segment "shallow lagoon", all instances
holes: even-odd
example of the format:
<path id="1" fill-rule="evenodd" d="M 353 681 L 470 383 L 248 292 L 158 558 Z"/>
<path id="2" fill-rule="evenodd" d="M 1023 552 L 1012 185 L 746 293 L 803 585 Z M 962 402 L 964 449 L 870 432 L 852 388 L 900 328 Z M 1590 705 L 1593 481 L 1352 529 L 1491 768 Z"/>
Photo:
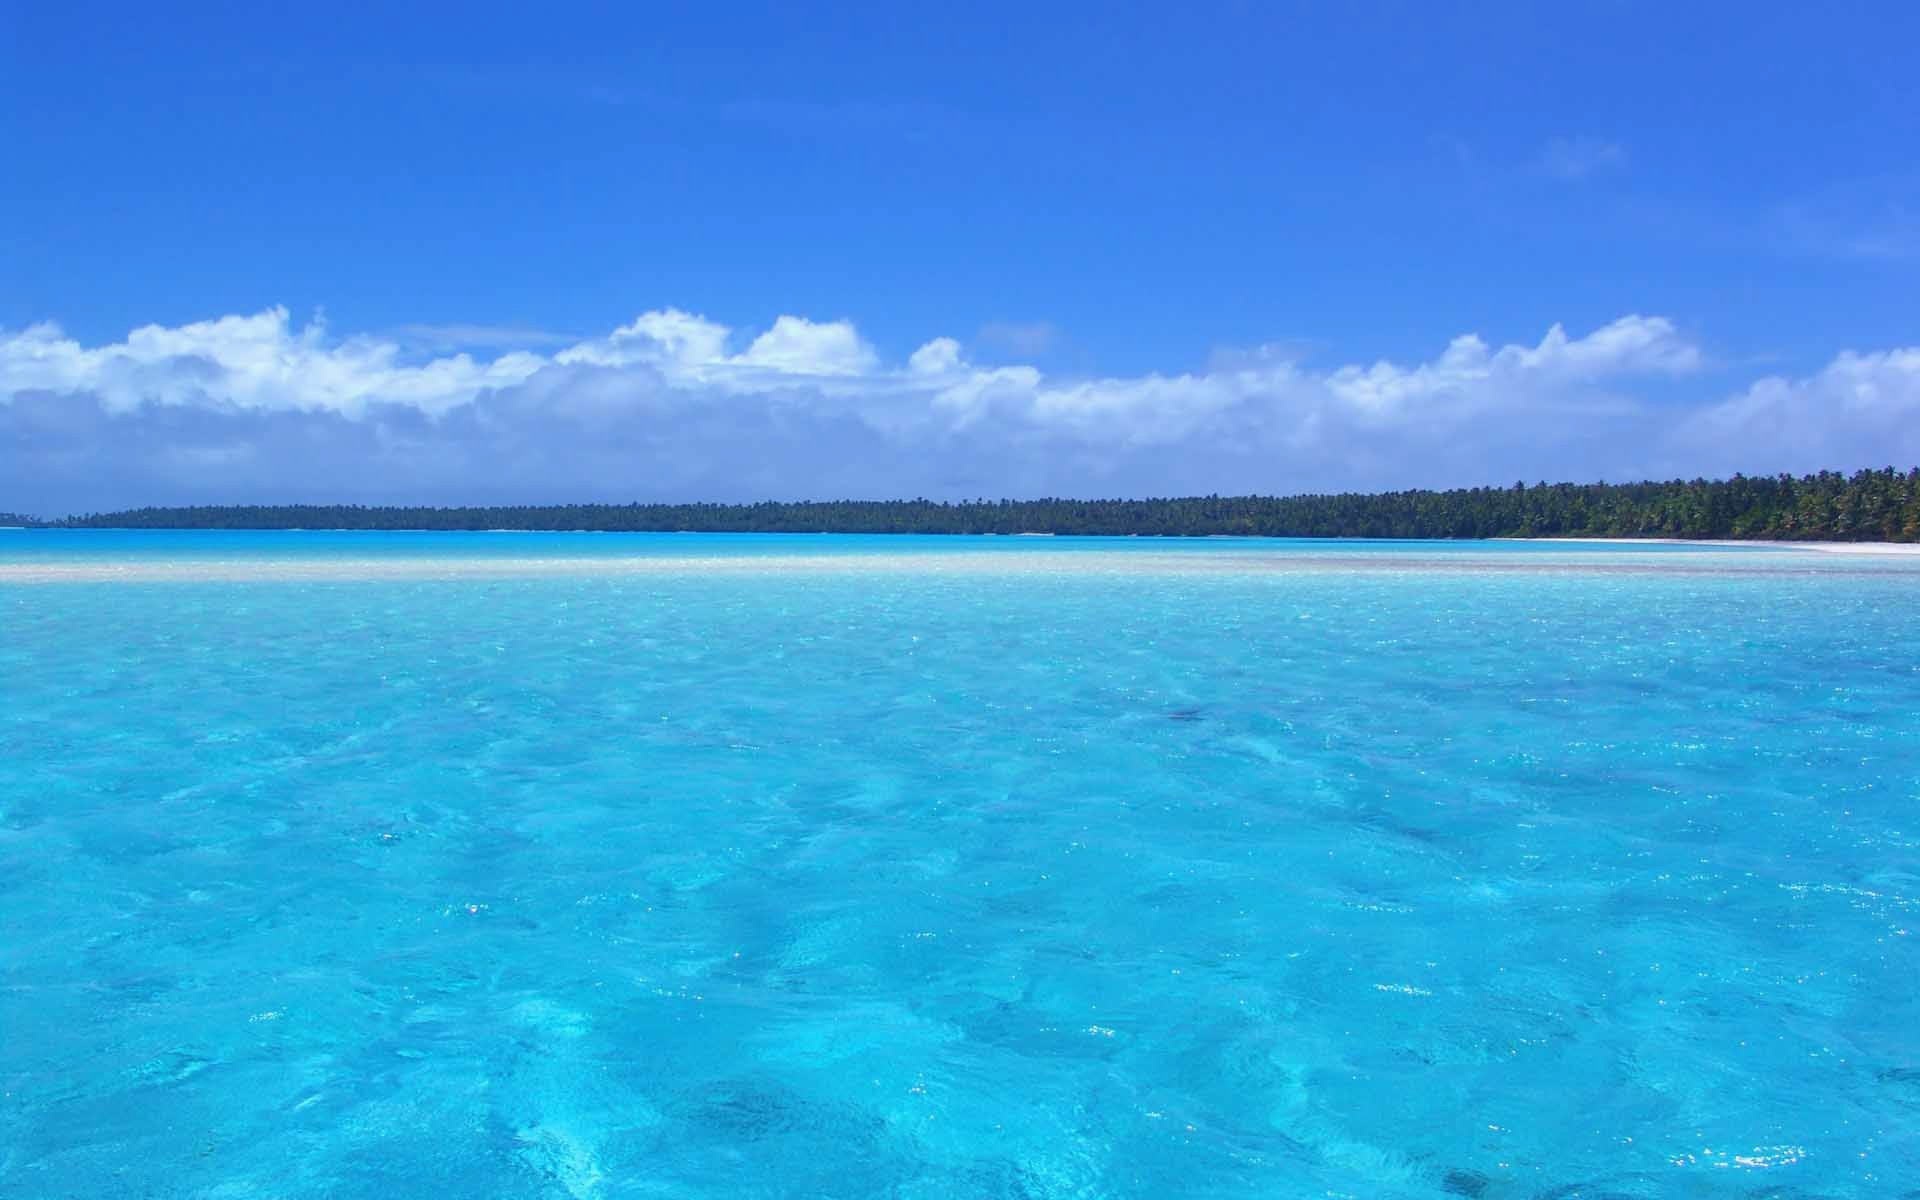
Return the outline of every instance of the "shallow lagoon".
<path id="1" fill-rule="evenodd" d="M 0 1194 L 28 1196 L 1483 1196 L 1886 1196 L 1920 1184 L 1920 562 L 1744 548 L 631 535 L 99 534 L 0 532 Z"/>

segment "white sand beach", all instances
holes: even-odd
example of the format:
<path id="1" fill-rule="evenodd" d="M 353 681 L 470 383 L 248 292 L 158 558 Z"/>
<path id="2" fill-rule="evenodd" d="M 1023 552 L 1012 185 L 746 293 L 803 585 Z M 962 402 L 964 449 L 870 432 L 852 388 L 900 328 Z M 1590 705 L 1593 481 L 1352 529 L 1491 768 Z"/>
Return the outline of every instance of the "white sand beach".
<path id="1" fill-rule="evenodd" d="M 1641 539 L 1509 539 L 1564 544 L 1563 551 L 1521 555 L 1479 552 L 1459 543 L 1436 543 L 1431 551 L 1402 544 L 1377 548 L 1290 545 L 1225 552 L 1197 546 L 1114 551 L 961 549 L 804 553 L 596 555 L 592 556 L 418 555 L 343 557 L 272 555 L 195 558 L 56 559 L 0 562 L 0 584 L 415 581 L 606 577 L 686 577 L 724 575 L 976 575 L 1080 577 L 1360 574 L 1609 574 L 1710 575 L 1767 574 L 1783 569 L 1780 556 L 1714 553 L 1757 545 L 1810 553 L 1790 560 L 1809 568 L 1817 554 L 1877 555 L 1892 560 L 1920 554 L 1920 547 L 1884 544 L 1711 542 L 1664 543 Z M 1583 552 L 1582 546 L 1600 543 L 1623 547 L 1681 544 L 1700 547 L 1701 554 Z"/>
<path id="2" fill-rule="evenodd" d="M 1911 556 L 1920 555 L 1920 543 L 1802 541 L 1743 539 L 1686 539 L 1575 537 L 1514 537 L 1495 540 L 1543 543 L 1589 543 L 1615 545 L 1678 545 L 1733 548 L 1762 547 L 1786 550 L 1799 550 L 1830 554 Z"/>

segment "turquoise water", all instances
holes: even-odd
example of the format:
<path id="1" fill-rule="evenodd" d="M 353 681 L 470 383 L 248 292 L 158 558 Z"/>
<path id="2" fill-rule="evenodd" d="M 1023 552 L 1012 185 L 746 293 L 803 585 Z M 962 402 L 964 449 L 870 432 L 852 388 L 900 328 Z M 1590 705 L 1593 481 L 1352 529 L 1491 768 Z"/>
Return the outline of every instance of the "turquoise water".
<path id="1" fill-rule="evenodd" d="M 0 1196 L 138 1197 L 1862 1197 L 1920 1192 L 1920 561 L 1753 550 L 1486 545 L 573 535 L 63 534 L 0 532 Z"/>

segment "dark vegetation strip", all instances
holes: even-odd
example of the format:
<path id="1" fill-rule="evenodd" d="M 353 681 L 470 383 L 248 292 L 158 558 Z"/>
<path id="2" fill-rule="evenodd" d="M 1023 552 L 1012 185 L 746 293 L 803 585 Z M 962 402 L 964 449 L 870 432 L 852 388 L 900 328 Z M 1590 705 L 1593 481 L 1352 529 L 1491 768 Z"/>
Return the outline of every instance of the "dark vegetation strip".
<path id="1" fill-rule="evenodd" d="M 1920 542 L 1920 470 L 1887 470 L 1623 484 L 1516 484 L 1511 487 L 1357 494 L 1104 500 L 767 502 L 751 504 L 606 504 L 434 507 L 335 505 L 255 505 L 146 508 L 37 522 L 0 516 L 0 522 L 63 528 L 646 531 L 1200 536 L 1205 535 L 1440 539 L 1533 536 L 1649 537 Z"/>

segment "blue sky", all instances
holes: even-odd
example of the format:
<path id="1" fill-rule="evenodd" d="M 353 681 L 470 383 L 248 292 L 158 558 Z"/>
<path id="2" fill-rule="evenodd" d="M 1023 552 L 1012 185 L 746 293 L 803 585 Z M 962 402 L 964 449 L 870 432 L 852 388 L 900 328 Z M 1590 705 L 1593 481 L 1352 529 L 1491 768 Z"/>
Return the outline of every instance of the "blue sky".
<path id="1" fill-rule="evenodd" d="M 0 438 L 0 508 L 52 509 L 182 499 L 534 499 L 1231 490 L 1277 491 L 1872 465 L 1920 457 L 1920 287 L 1920 89 L 1911 66 L 1920 10 L 1890 3 L 1822 11 L 1709 5 L 1324 6 L 847 8 L 433 7 L 313 9 L 204 5 L 178 10 L 12 5 L 0 23 Z M 591 352 L 644 315 L 674 312 L 725 331 L 691 350 L 632 332 L 617 354 Z M 1485 362 L 1446 359 L 1460 336 L 1479 338 Z"/>

